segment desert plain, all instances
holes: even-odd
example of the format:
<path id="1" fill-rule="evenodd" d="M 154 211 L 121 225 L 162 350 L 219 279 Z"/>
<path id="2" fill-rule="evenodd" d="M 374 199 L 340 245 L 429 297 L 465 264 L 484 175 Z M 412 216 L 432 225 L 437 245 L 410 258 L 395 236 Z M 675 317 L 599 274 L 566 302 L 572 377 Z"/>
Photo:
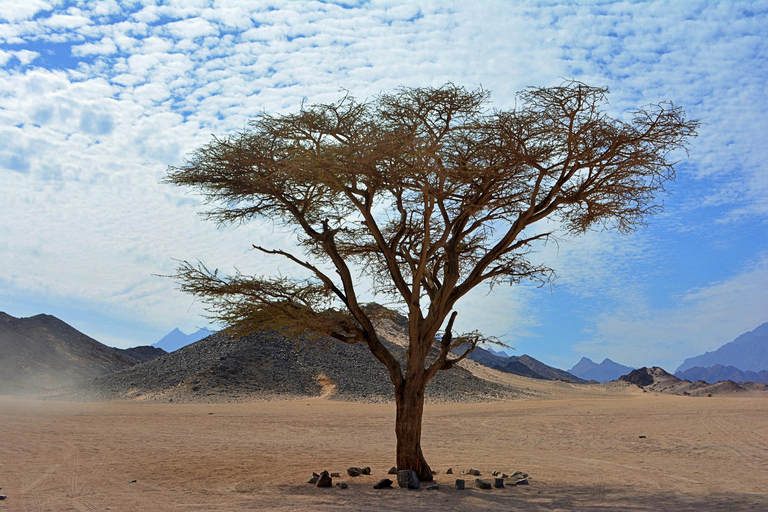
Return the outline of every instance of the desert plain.
<path id="1" fill-rule="evenodd" d="M 372 489 L 395 462 L 394 405 L 345 402 L 322 398 L 225 404 L 190 404 L 120 401 L 85 403 L 0 397 L 0 493 L 8 497 L 0 503 L 0 511 L 235 511 L 258 510 L 303 511 L 475 511 L 768 511 L 768 399 L 761 397 L 688 397 L 602 387 L 590 394 L 552 383 L 545 398 L 512 400 L 503 402 L 428 404 L 425 409 L 423 448 L 440 490 Z M 473 488 L 474 478 L 458 473 L 476 467 L 489 479 L 492 471 L 525 471 L 531 476 L 529 485 L 483 490 Z M 340 472 L 350 488 L 318 488 L 306 483 L 313 471 Z M 349 466 L 371 466 L 373 475 L 351 478 L 344 471 Z M 466 478 L 467 490 L 459 491 L 454 486 L 455 478 Z"/>

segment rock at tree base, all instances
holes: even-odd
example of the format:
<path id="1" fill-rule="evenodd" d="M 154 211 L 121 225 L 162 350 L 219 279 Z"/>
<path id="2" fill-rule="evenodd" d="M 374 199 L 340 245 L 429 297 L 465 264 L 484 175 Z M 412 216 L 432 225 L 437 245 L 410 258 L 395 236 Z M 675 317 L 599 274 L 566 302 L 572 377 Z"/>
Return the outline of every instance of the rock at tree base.
<path id="1" fill-rule="evenodd" d="M 504 479 L 502 478 L 495 478 L 494 481 L 494 487 L 497 488 L 504 488 Z"/>
<path id="2" fill-rule="evenodd" d="M 446 474 L 453 474 L 453 472 L 452 468 L 449 468 L 446 472 Z"/>
<path id="3" fill-rule="evenodd" d="M 491 489 L 492 485 L 490 481 L 483 479 L 476 479 L 475 482 L 475 487 L 482 489 Z"/>
<path id="4" fill-rule="evenodd" d="M 385 478 L 376 483 L 372 488 L 377 489 L 392 488 L 393 481 L 387 478 Z"/>
<path id="5" fill-rule="evenodd" d="M 328 471 L 324 471 L 320 473 L 320 474 L 316 484 L 317 487 L 332 487 L 332 479 L 329 474 Z"/>
<path id="6" fill-rule="evenodd" d="M 361 474 L 364 475 L 370 475 L 371 473 L 371 468 L 369 467 L 364 467 L 363 469 L 362 467 Z"/>
<path id="7" fill-rule="evenodd" d="M 389 471 L 388 470 L 388 474 L 392 475 L 396 475 L 398 471 L 396 467 L 391 467 Z"/>
<path id="8" fill-rule="evenodd" d="M 473 476 L 480 476 L 481 474 L 481 473 L 478 469 L 472 468 L 467 471 L 467 474 Z"/>
<path id="9" fill-rule="evenodd" d="M 399 487 L 406 487 L 409 489 L 420 489 L 420 482 L 418 476 L 416 472 L 412 470 L 400 470 L 397 474 L 397 479 Z"/>
<path id="10" fill-rule="evenodd" d="M 358 467 L 348 467 L 346 471 L 349 476 L 354 477 L 358 476 L 362 473 L 362 469 Z"/>
<path id="11" fill-rule="evenodd" d="M 465 480 L 461 479 L 456 479 L 455 486 L 457 490 L 464 490 L 465 488 Z"/>
<path id="12" fill-rule="evenodd" d="M 438 490 L 439 488 L 439 484 L 432 484 L 428 486 L 425 488 L 428 490 Z"/>

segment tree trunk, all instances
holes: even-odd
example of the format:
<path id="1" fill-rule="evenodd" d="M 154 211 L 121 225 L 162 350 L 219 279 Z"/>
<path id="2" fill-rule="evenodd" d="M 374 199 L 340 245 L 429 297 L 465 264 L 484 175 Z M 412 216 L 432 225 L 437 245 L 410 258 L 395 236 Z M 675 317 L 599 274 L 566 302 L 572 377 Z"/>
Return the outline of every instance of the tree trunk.
<path id="1" fill-rule="evenodd" d="M 433 476 L 431 470 L 424 457 L 421 448 L 422 415 L 423 417 L 425 383 L 417 382 L 406 381 L 395 394 L 397 414 L 396 419 L 397 454 L 396 465 L 398 470 L 410 469 L 416 471 L 420 481 L 433 481 Z"/>

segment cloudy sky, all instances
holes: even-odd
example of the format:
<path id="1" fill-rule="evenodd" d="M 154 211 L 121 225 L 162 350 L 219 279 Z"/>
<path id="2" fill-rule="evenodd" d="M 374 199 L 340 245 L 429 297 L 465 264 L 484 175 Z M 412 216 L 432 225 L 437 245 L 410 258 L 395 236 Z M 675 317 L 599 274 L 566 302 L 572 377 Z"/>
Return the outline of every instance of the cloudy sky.
<path id="1" fill-rule="evenodd" d="M 187 333 L 207 325 L 200 306 L 160 275 L 174 272 L 174 259 L 201 260 L 224 271 L 237 267 L 253 273 L 276 273 L 281 263 L 247 251 L 252 242 L 289 249 L 292 237 L 265 223 L 220 230 L 199 218 L 199 197 L 160 182 L 167 169 L 213 137 L 241 129 L 259 112 L 291 112 L 301 104 L 336 100 L 347 90 L 360 100 L 403 86 L 437 86 L 449 82 L 491 90 L 494 107 L 512 108 L 517 92 L 528 86 L 553 86 L 568 78 L 610 88 L 610 113 L 619 116 L 633 108 L 670 99 L 703 124 L 687 158 L 683 158 L 664 213 L 651 219 L 648 227 L 629 236 L 600 232 L 545 248 L 541 255 L 559 272 L 555 287 L 499 287 L 489 296 L 484 289 L 458 305 L 460 328 L 502 336 L 520 354 L 525 353 L 567 369 L 585 355 L 599 361 L 606 357 L 633 366 L 659 364 L 672 371 L 684 358 L 714 349 L 768 320 L 768 2 L 457 2 L 302 1 L 0 0 L 0 310 L 17 317 L 51 313 L 106 344 L 122 347 L 153 343 L 177 326 Z"/>

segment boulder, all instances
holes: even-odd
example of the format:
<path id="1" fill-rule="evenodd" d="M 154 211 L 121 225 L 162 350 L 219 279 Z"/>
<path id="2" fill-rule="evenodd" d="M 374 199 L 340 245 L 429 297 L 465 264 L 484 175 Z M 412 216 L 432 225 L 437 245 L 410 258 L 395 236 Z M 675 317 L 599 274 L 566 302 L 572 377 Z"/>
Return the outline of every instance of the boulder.
<path id="1" fill-rule="evenodd" d="M 479 488 L 480 489 L 491 489 L 492 485 L 490 481 L 483 479 L 479 479 L 479 478 L 475 480 L 475 487 Z"/>
<path id="2" fill-rule="evenodd" d="M 397 479 L 399 487 L 406 487 L 409 489 L 420 489 L 420 482 L 418 476 L 416 472 L 412 470 L 400 470 L 397 474 Z"/>
<path id="3" fill-rule="evenodd" d="M 332 487 L 332 479 L 327 471 L 322 471 L 319 476 L 317 480 L 316 487 Z"/>
<path id="4" fill-rule="evenodd" d="M 319 475 L 315 473 L 313 473 L 313 474 L 307 481 L 308 484 L 316 484 L 319 478 Z"/>
<path id="5" fill-rule="evenodd" d="M 464 490 L 465 488 L 465 480 L 461 479 L 456 479 L 455 484 L 456 489 L 459 490 Z"/>
<path id="6" fill-rule="evenodd" d="M 448 471 L 447 469 L 446 474 L 453 474 L 453 472 L 452 468 L 448 468 Z"/>
<path id="7" fill-rule="evenodd" d="M 495 478 L 494 481 L 494 487 L 497 488 L 504 488 L 505 484 L 504 483 L 504 479 L 502 478 Z"/>
<path id="8" fill-rule="evenodd" d="M 354 477 L 359 476 L 362 472 L 362 468 L 356 467 L 348 467 L 346 471 L 347 471 L 347 473 L 350 477 Z"/>
<path id="9" fill-rule="evenodd" d="M 527 478 L 521 478 L 523 479 L 516 480 L 513 485 L 529 485 L 529 482 Z"/>
<path id="10" fill-rule="evenodd" d="M 480 476 L 481 474 L 481 473 L 478 469 L 474 468 L 470 468 L 466 473 L 469 475 L 474 476 Z"/>
<path id="11" fill-rule="evenodd" d="M 387 478 L 385 478 L 376 483 L 372 488 L 377 489 L 392 488 L 393 481 Z"/>
<path id="12" fill-rule="evenodd" d="M 396 467 L 391 467 L 388 472 L 388 474 L 392 475 L 396 475 L 398 471 Z"/>
<path id="13" fill-rule="evenodd" d="M 370 475 L 371 473 L 371 468 L 369 467 L 364 467 L 363 469 L 362 467 L 361 474 L 364 475 Z"/>
<path id="14" fill-rule="evenodd" d="M 516 471 L 511 474 L 511 478 L 516 479 L 528 478 L 528 474 L 524 472 L 520 471 Z"/>

